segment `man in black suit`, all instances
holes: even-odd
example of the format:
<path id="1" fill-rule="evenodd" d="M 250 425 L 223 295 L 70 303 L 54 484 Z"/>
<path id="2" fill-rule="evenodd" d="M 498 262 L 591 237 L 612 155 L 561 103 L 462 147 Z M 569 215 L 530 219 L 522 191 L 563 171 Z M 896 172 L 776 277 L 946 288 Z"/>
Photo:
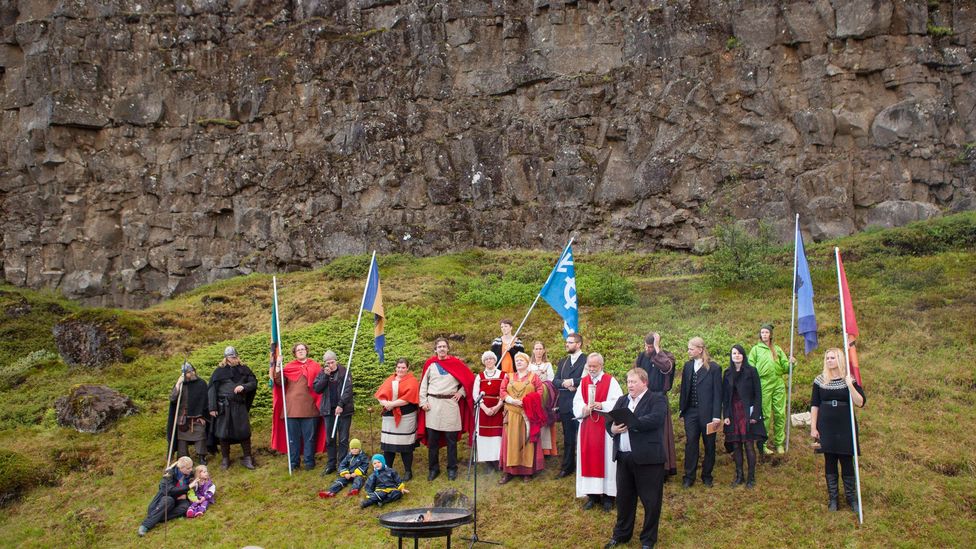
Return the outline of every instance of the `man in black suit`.
<path id="1" fill-rule="evenodd" d="M 611 539 L 604 547 L 609 548 L 630 541 L 634 527 L 638 497 L 644 508 L 644 520 L 640 536 L 642 547 L 649 548 L 656 544 L 662 503 L 666 456 L 662 437 L 666 418 L 669 412 L 667 400 L 663 393 L 648 392 L 648 376 L 644 369 L 636 367 L 627 372 L 627 395 L 621 396 L 612 409 L 630 408 L 637 420 L 630 426 L 616 423 L 608 418 L 606 424 L 607 431 L 613 438 L 614 459 L 617 465 L 616 479 L 617 491 L 617 519 Z"/>
<path id="2" fill-rule="evenodd" d="M 573 416 L 573 402 L 576 391 L 580 384 L 587 358 L 581 348 L 583 339 L 581 335 L 577 333 L 567 335 L 565 344 L 567 355 L 560 360 L 552 383 L 558 390 L 558 409 L 564 437 L 563 462 L 556 478 L 561 478 L 574 474 L 576 461 L 576 446 L 579 421 Z"/>
<path id="3" fill-rule="evenodd" d="M 710 423 L 716 430 L 721 423 L 722 368 L 711 361 L 702 338 L 695 337 L 689 340 L 688 351 L 690 359 L 683 368 L 679 402 L 680 416 L 684 418 L 686 438 L 683 488 L 689 488 L 694 484 L 699 458 L 699 440 L 702 440 L 705 451 L 701 476 L 703 484 L 710 488 L 713 484 L 712 472 L 716 455 L 716 433 L 707 434 L 707 429 Z"/>

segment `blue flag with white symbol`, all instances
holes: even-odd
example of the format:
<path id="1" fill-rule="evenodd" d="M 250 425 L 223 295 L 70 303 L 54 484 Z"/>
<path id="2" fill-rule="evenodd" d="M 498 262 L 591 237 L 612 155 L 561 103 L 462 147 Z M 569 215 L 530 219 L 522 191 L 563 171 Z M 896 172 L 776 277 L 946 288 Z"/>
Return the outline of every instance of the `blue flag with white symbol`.
<path id="1" fill-rule="evenodd" d="M 578 331 L 579 325 L 578 305 L 575 272 L 571 244 L 569 244 L 561 255 L 557 264 L 540 292 L 540 296 L 549 304 L 564 321 L 563 332 L 563 338 Z"/>
<path id="2" fill-rule="evenodd" d="M 817 327 L 814 310 L 813 298 L 814 294 L 811 275 L 806 257 L 801 233 L 797 230 L 795 235 L 796 255 L 796 277 L 794 283 L 794 290 L 797 296 L 798 316 L 797 330 L 804 338 L 805 354 L 809 354 L 818 347 Z"/>

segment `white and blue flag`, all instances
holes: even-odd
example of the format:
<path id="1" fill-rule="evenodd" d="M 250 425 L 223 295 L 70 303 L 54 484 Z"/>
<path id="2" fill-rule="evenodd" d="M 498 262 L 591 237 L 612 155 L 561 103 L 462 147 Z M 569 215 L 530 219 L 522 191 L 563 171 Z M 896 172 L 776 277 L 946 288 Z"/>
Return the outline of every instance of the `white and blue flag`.
<path id="1" fill-rule="evenodd" d="M 578 303 L 573 255 L 570 243 L 564 250 L 546 283 L 540 291 L 540 295 L 556 312 L 564 320 L 563 333 L 564 338 L 570 334 L 578 332 L 579 324 Z"/>

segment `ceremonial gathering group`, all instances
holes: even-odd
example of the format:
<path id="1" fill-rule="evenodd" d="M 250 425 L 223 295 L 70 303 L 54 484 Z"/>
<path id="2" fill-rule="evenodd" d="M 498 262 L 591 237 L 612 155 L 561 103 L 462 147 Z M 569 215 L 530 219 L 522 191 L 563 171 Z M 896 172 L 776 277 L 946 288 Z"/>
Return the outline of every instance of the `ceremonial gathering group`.
<path id="1" fill-rule="evenodd" d="M 668 398 L 678 369 L 675 354 L 661 348 L 661 335 L 651 331 L 627 376 L 625 386 L 604 370 L 604 358 L 598 353 L 583 353 L 583 337 L 576 332 L 565 337 L 565 355 L 553 367 L 543 343 L 536 341 L 529 353 L 512 332 L 511 320 L 500 321 L 501 334 L 481 357 L 482 371 L 476 374 L 460 359 L 450 354 L 449 340 L 440 337 L 417 378 L 403 357 L 373 395 L 382 408 L 380 452 L 368 458 L 359 439 L 350 438 L 354 401 L 353 376 L 331 350 L 324 353 L 322 365 L 310 358 L 307 344 L 293 345 L 294 361 L 268 369 L 274 386 L 271 448 L 289 456 L 291 469 L 314 469 L 316 453 L 327 453 L 323 475 L 337 475 L 320 497 L 334 497 L 348 486 L 347 496 L 363 495 L 361 507 L 390 504 L 409 492 L 404 485 L 413 478 L 413 452 L 420 443 L 427 447 L 429 482 L 441 475 L 441 447 L 446 449 L 446 477 L 454 481 L 458 471 L 458 443 L 465 435 L 475 461 L 501 473 L 497 481 L 502 486 L 517 478 L 526 483 L 542 472 L 548 459 L 559 467 L 555 478 L 575 476 L 577 498 L 585 498 L 583 509 L 617 510 L 616 524 L 606 548 L 629 542 L 633 534 L 638 499 L 645 509 L 639 540 L 644 548 L 656 545 L 664 482 L 679 470 Z M 773 326 L 762 325 L 757 343 L 747 352 L 741 344 L 731 347 L 729 366 L 724 370 L 711 359 L 702 337 L 690 338 L 679 387 L 679 414 L 686 432 L 682 486 L 689 490 L 700 476 L 703 486 L 712 487 L 717 431 L 723 431 L 725 448 L 736 464 L 732 486 L 755 486 L 757 453 L 784 453 L 787 418 L 785 376 L 793 362 L 773 340 Z M 165 473 L 138 534 L 169 518 L 200 516 L 214 500 L 215 488 L 206 467 L 208 451 L 220 448 L 222 470 L 231 466 L 231 444 L 242 445 L 241 466 L 254 469 L 249 412 L 258 385 L 254 373 L 240 361 L 235 349 L 229 346 L 207 385 L 188 364 L 172 391 L 169 433 L 174 433 L 179 460 Z M 812 381 L 811 432 L 825 458 L 829 511 L 837 510 L 840 481 L 848 504 L 855 512 L 858 505 L 854 484 L 854 437 L 849 406 L 864 406 L 864 390 L 845 370 L 845 356 L 839 348 L 824 352 L 823 371 Z M 195 470 L 187 452 L 192 442 L 200 465 Z M 402 476 L 395 467 L 397 454 L 402 462 Z M 559 448 L 557 430 L 563 434 Z"/>

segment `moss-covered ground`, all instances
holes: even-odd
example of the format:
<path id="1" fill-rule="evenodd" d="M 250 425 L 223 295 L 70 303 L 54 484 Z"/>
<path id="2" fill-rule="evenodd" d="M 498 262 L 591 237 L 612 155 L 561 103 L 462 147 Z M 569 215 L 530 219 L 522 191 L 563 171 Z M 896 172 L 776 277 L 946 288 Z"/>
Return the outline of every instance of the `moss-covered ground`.
<path id="1" fill-rule="evenodd" d="M 226 473 L 214 468 L 218 502 L 201 519 L 174 521 L 139 540 L 135 535 L 163 466 L 166 399 L 184 355 L 208 377 L 226 345 L 234 344 L 261 379 L 266 376 L 272 277 L 255 275 L 214 283 L 142 311 L 114 311 L 124 325 L 139 327 L 141 345 L 126 362 L 95 370 L 68 368 L 57 355 L 50 329 L 59 319 L 86 309 L 52 294 L 0 286 L 0 463 L 0 487 L 13 496 L 0 513 L 0 547 L 150 546 L 389 547 L 395 542 L 377 522 L 378 508 L 360 511 L 354 498 L 318 499 L 315 494 L 332 480 L 304 470 L 289 478 L 285 458 L 268 453 L 270 391 L 262 382 L 252 415 L 259 468 L 251 473 L 236 464 Z M 963 214 L 895 230 L 867 232 L 848 239 L 808 246 L 822 349 L 842 345 L 832 246 L 842 248 L 861 332 L 858 348 L 869 402 L 860 414 L 865 525 L 858 527 L 851 512 L 826 513 L 822 458 L 812 453 L 807 428 L 792 429 L 790 454 L 761 462 L 756 490 L 729 489 L 733 468 L 728 455 L 719 455 L 715 488 L 666 486 L 660 546 L 857 547 L 976 547 L 976 431 L 972 426 L 976 384 L 976 214 Z M 779 345 L 789 346 L 791 249 L 781 249 L 771 258 L 776 274 L 756 284 L 716 288 L 708 282 L 706 260 L 679 254 L 588 254 L 578 246 L 576 256 L 584 349 L 605 354 L 610 372 L 621 378 L 641 347 L 642 335 L 653 328 L 664 334 L 664 346 L 681 356 L 688 337 L 703 335 L 714 358 L 725 367 L 732 343 L 753 344 L 759 323 L 773 321 Z M 520 321 L 556 259 L 556 251 L 472 251 L 429 258 L 379 257 L 387 317 L 387 364 L 379 366 L 372 348 L 372 320 L 364 318 L 353 362 L 359 404 L 353 429 L 369 453 L 378 449 L 379 419 L 369 397 L 399 355 L 421 365 L 436 336 L 450 337 L 454 352 L 472 366 L 497 334 L 500 317 Z M 572 479 L 555 480 L 553 462 L 536 481 L 497 486 L 495 474 L 480 476 L 479 536 L 515 547 L 598 547 L 609 538 L 614 514 L 581 510 Z M 306 340 L 317 358 L 329 347 L 347 360 L 369 257 L 343 257 L 323 269 L 278 277 L 283 346 Z M 133 397 L 141 411 L 99 435 L 82 434 L 56 426 L 52 402 L 76 383 L 104 383 Z M 411 493 L 393 509 L 428 505 L 436 491 L 453 486 L 471 495 L 464 467 L 459 481 L 425 481 L 426 450 L 417 450 Z M 560 320 L 542 301 L 521 331 L 523 341 L 545 341 L 554 362 L 561 355 Z M 805 357 L 798 351 L 792 411 L 808 409 L 811 379 L 821 370 L 821 351 Z M 679 462 L 683 455 L 684 431 L 675 413 Z M 455 543 L 473 530 L 468 526 L 456 530 Z M 423 547 L 443 547 L 443 540 L 421 541 Z"/>

